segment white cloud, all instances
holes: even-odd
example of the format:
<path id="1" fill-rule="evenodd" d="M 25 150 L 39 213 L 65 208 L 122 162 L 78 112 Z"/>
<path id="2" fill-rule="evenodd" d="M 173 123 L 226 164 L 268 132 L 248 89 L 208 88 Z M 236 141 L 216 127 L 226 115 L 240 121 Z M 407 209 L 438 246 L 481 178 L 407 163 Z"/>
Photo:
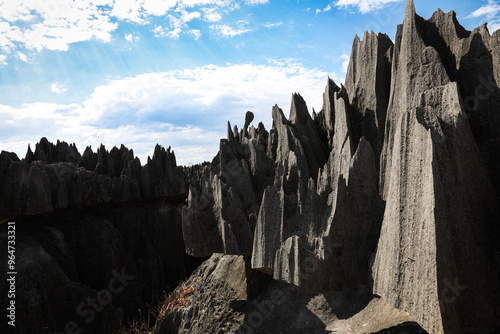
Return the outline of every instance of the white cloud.
<path id="1" fill-rule="evenodd" d="M 178 27 L 166 33 L 167 36 L 172 39 L 178 39 L 182 30 L 182 29 Z"/>
<path id="2" fill-rule="evenodd" d="M 50 88 L 52 92 L 59 95 L 64 93 L 68 90 L 67 89 L 64 84 L 57 82 L 56 82 L 52 84 Z"/>
<path id="3" fill-rule="evenodd" d="M 222 18 L 221 14 L 218 12 L 218 8 L 203 8 L 202 10 L 204 13 L 204 20 L 208 22 L 217 22 L 221 20 Z"/>
<path id="4" fill-rule="evenodd" d="M 342 61 L 342 73 L 347 73 L 347 71 L 350 59 L 350 56 L 346 54 L 342 54 L 340 57 Z"/>
<path id="5" fill-rule="evenodd" d="M 178 1 L 174 0 L 143 0 L 142 5 L 142 6 L 144 10 L 147 15 L 159 16 L 163 16 L 164 15 L 170 10 L 175 7 Z"/>
<path id="6" fill-rule="evenodd" d="M 135 36 L 131 34 L 127 34 L 125 35 L 124 36 L 125 40 L 129 43 L 133 43 L 135 41 L 140 41 L 140 37 L 139 36 Z"/>
<path id="7" fill-rule="evenodd" d="M 243 2 L 249 5 L 255 5 L 266 4 L 270 1 L 268 0 L 244 0 Z"/>
<path id="8" fill-rule="evenodd" d="M 273 23 L 268 22 L 262 25 L 265 26 L 267 28 L 271 29 L 272 28 L 280 26 L 284 23 L 280 21 L 281 22 L 277 22 Z"/>
<path id="9" fill-rule="evenodd" d="M 81 0 L 71 1 L 46 1 L 26 0 L 24 1 L 17 1 L 15 5 L 11 2 L 7 5 L 6 1 L 0 3 L 0 16 L 3 20 L 0 30 L 9 32 L 11 34 L 3 37 L 0 44 L 12 49 L 18 44 L 25 46 L 30 49 L 39 51 L 45 48 L 53 50 L 67 50 L 69 44 L 88 40 L 93 38 L 107 42 L 111 39 L 111 32 L 117 28 L 117 24 L 111 22 L 109 16 L 97 5 L 107 1 L 97 1 L 89 2 Z M 27 21 L 22 27 L 16 26 L 18 20 Z"/>
<path id="10" fill-rule="evenodd" d="M 72 43 L 87 41 L 93 39 L 108 43 L 112 40 L 112 35 L 122 21 L 130 22 L 141 25 L 149 24 L 153 16 L 157 17 L 164 16 L 170 20 L 170 29 L 154 35 L 178 38 L 182 32 L 192 33 L 188 24 L 195 20 L 203 20 L 216 23 L 222 19 L 222 14 L 235 10 L 240 7 L 239 3 L 229 0 L 76 0 L 20 0 L 18 1 L 0 1 L 0 50 L 8 54 L 17 48 L 25 47 L 31 50 L 40 51 L 44 49 L 66 51 Z M 241 0 L 240 3 L 247 5 L 259 5 L 268 3 L 268 0 Z"/>
<path id="11" fill-rule="evenodd" d="M 23 40 L 23 34 L 20 28 L 12 26 L 7 22 L 0 22 L 0 49 L 5 52 L 10 52 L 17 46 L 14 44 Z"/>
<path id="12" fill-rule="evenodd" d="M 388 5 L 389 3 L 403 1 L 401 0 L 338 0 L 335 4 L 336 7 L 343 8 L 345 9 L 351 7 L 357 7 L 360 12 L 364 14 L 381 9 Z"/>
<path id="13" fill-rule="evenodd" d="M 0 127 L 0 149 L 14 151 L 23 158 L 28 143 L 33 144 L 44 136 L 54 141 L 58 139 L 76 143 L 81 153 L 88 144 L 95 148 L 102 142 L 109 148 L 122 143 L 134 150 L 145 164 L 147 155 L 152 154 L 155 144 L 172 147 L 180 164 L 211 160 L 218 150 L 219 138 L 225 136 L 227 119 L 241 128 L 247 109 L 255 113 L 255 126 L 261 120 L 269 130 L 271 123 L 271 108 L 276 103 L 287 113 L 289 109 L 292 92 L 300 92 L 310 108 L 321 109 L 322 95 L 327 76 L 334 74 L 308 68 L 292 60 L 280 58 L 261 65 L 244 64 L 221 66 L 210 65 L 188 69 L 157 73 L 147 73 L 133 77 L 116 79 L 105 85 L 97 87 L 85 103 L 67 105 L 44 103 L 26 104 L 18 108 L 0 105 Z M 55 83 L 55 90 L 66 89 L 61 84 Z"/>
<path id="14" fill-rule="evenodd" d="M 152 33 L 153 31 L 155 37 L 168 37 L 172 39 L 177 39 L 179 38 L 182 31 L 183 30 L 179 27 L 174 28 L 173 30 L 169 30 L 161 26 L 159 26 L 152 30 Z"/>
<path id="15" fill-rule="evenodd" d="M 495 32 L 495 31 L 500 29 L 500 19 L 493 21 L 489 23 L 488 28 L 488 29 L 490 32 L 491 33 Z"/>
<path id="16" fill-rule="evenodd" d="M 214 31 L 220 36 L 225 38 L 237 36 L 246 33 L 251 32 L 254 30 L 249 28 L 248 27 L 248 22 L 244 20 L 240 20 L 239 22 L 238 20 L 238 27 L 234 28 L 230 26 L 225 24 L 219 25 L 213 25 L 209 27 Z"/>
<path id="17" fill-rule="evenodd" d="M 4 66 L 7 65 L 6 58 L 7 60 L 7 56 L 5 55 L 0 54 L 0 66 Z"/>
<path id="18" fill-rule="evenodd" d="M 165 37 L 167 32 L 164 27 L 160 26 L 158 26 L 154 28 L 156 29 L 151 30 L 154 34 L 155 37 Z"/>
<path id="19" fill-rule="evenodd" d="M 326 5 L 328 6 L 324 8 L 323 11 L 326 12 L 331 10 L 332 8 L 330 4 L 328 5 Z"/>
<path id="20" fill-rule="evenodd" d="M 500 28 L 500 17 L 498 17 L 500 10 L 500 5 L 498 1 L 494 0 L 488 0 L 488 4 L 479 8 L 470 14 L 467 18 L 476 18 L 480 17 L 485 16 L 489 22 L 488 26 L 490 33 L 492 33 Z"/>
<path id="21" fill-rule="evenodd" d="M 181 16 L 181 20 L 183 23 L 187 23 L 193 20 L 193 19 L 197 19 L 201 17 L 201 13 L 199 12 L 191 12 L 183 11 Z"/>
<path id="22" fill-rule="evenodd" d="M 499 4 L 495 1 L 489 0 L 487 5 L 485 5 L 476 10 L 468 16 L 474 18 L 486 15 L 486 16 L 491 17 L 495 16 L 500 10 L 500 4 Z"/>
<path id="23" fill-rule="evenodd" d="M 321 9 L 316 9 L 315 15 L 317 16 L 320 12 L 321 14 Z"/>
<path id="24" fill-rule="evenodd" d="M 29 61 L 26 55 L 19 51 L 17 52 L 16 53 L 16 57 L 20 60 L 24 62 L 30 63 L 29 62 Z"/>
<path id="25" fill-rule="evenodd" d="M 198 40 L 202 35 L 200 30 L 196 29 L 193 29 L 189 30 L 189 32 L 190 33 L 194 36 L 195 40 Z"/>

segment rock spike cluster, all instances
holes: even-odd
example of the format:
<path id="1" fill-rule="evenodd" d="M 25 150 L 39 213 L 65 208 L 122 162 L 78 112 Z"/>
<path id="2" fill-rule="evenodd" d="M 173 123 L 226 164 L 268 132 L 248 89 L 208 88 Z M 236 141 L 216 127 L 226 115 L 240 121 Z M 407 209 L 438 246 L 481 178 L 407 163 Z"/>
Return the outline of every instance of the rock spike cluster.
<path id="1" fill-rule="evenodd" d="M 481 75 L 485 57 L 493 63 L 490 75 L 496 76 L 499 51 L 495 44 L 498 34 L 490 36 L 484 25 L 470 33 L 458 24 L 454 11 L 446 14 L 439 10 L 428 21 L 417 15 L 413 1 L 406 3 L 404 23 L 398 27 L 394 45 L 387 35 L 364 32 L 363 40 L 355 37 L 345 85 L 338 86 L 328 77 L 321 111 L 310 116 L 301 95 L 293 94 L 289 118 L 277 105 L 272 110 L 273 126 L 260 148 L 275 164 L 266 174 L 275 176 L 264 189 L 254 231 L 251 266 L 273 276 L 274 280 L 286 282 L 313 291 L 340 291 L 358 285 L 369 284 L 373 278 L 373 292 L 394 307 L 406 311 L 429 333 L 487 332 L 498 326 L 499 295 L 486 287 L 499 287 L 499 263 L 495 244 L 499 241 L 498 187 L 494 187 L 498 173 L 494 168 L 498 161 L 498 113 L 497 87 L 491 78 L 488 98 L 479 101 L 477 110 L 469 112 L 467 95 L 476 94 L 469 84 L 475 75 Z M 453 298 L 453 303 L 446 302 L 452 282 L 468 288 Z M 485 51 L 482 57 L 470 57 L 478 47 Z M 479 73 L 472 72 L 473 66 L 479 66 Z M 228 132 L 228 139 L 236 138 Z"/>

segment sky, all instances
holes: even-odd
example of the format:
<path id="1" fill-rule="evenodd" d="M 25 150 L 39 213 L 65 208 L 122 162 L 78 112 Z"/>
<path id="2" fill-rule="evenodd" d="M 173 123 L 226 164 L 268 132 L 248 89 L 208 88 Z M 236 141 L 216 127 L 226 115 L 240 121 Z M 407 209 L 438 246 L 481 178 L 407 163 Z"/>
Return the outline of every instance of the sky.
<path id="1" fill-rule="evenodd" d="M 262 121 L 268 131 L 272 125 L 271 110 L 276 103 L 288 115 L 292 93 L 297 92 L 303 96 L 310 110 L 321 110 L 323 93 L 328 76 L 340 84 L 344 79 L 355 34 L 362 37 L 365 30 L 386 33 L 393 40 L 397 25 L 403 22 L 405 0 L 344 0 L 324 1 L 302 0 L 66 0 L 0 0 L 0 150 L 14 152 L 23 159 L 29 143 L 33 147 L 43 136 L 53 143 L 57 140 L 75 143 L 81 154 L 89 144 L 95 151 L 102 142 L 108 149 L 123 144 L 134 151 L 144 165 L 157 144 L 174 149 L 178 165 L 188 165 L 211 160 L 217 154 L 220 138 L 226 137 L 227 121 L 241 128 L 248 109 L 255 114 L 254 125 Z M 414 0 L 417 13 L 427 19 L 439 8 L 446 12 L 454 10 L 460 23 L 469 31 L 486 22 L 491 33 L 500 28 L 500 0 Z"/>

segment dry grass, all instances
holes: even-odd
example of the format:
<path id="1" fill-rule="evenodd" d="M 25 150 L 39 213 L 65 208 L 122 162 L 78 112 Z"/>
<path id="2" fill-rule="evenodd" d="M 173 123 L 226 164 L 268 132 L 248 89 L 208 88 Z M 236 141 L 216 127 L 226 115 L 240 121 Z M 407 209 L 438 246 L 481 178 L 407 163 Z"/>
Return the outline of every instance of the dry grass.
<path id="1" fill-rule="evenodd" d="M 168 294 L 164 293 L 161 301 L 159 304 L 159 308 L 155 316 L 158 322 L 159 321 L 163 320 L 168 314 L 171 311 L 175 308 L 181 308 L 185 306 L 190 296 L 195 293 L 195 289 L 190 282 L 183 282 L 180 286 L 175 289 L 172 293 Z"/>
<path id="2" fill-rule="evenodd" d="M 156 323 L 162 321 L 173 309 L 185 307 L 191 295 L 195 294 L 195 289 L 188 280 L 181 283 L 175 290 L 168 294 L 164 292 L 159 301 L 157 310 L 150 313 L 156 318 Z M 123 328 L 117 333 L 122 334 L 147 334 L 152 333 L 153 327 L 150 326 L 149 321 L 147 322 L 140 318 L 130 322 L 128 328 Z"/>

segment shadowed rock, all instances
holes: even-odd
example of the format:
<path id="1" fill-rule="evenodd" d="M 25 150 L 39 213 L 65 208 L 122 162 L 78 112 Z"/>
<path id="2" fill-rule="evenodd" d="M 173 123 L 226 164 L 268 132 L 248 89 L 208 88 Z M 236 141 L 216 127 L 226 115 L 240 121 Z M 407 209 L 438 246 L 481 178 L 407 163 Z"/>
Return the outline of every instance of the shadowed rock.
<path id="1" fill-rule="evenodd" d="M 404 24 L 398 32 L 393 64 L 393 82 L 386 126 L 386 134 L 381 171 L 384 195 L 387 203 L 374 266 L 374 292 L 393 305 L 410 313 L 422 327 L 430 333 L 487 332 L 498 326 L 498 297 L 496 293 L 499 280 L 498 259 L 491 255 L 491 226 L 498 218 L 494 193 L 471 132 L 456 83 L 451 83 L 437 50 L 430 46 L 426 46 L 420 31 L 413 1 L 408 0 Z M 451 282 L 459 283 L 464 292 L 455 289 L 453 301 L 446 298 Z"/>
<path id="2" fill-rule="evenodd" d="M 349 104 L 352 109 L 353 133 L 354 142 L 357 143 L 362 135 L 371 143 L 375 154 L 377 170 L 379 165 L 379 158 L 384 138 L 385 122 L 391 84 L 391 67 L 393 48 L 393 43 L 387 35 L 381 34 L 369 33 L 365 31 L 362 42 L 357 35 L 353 43 L 349 65 L 347 71 L 345 83 L 349 98 Z"/>

